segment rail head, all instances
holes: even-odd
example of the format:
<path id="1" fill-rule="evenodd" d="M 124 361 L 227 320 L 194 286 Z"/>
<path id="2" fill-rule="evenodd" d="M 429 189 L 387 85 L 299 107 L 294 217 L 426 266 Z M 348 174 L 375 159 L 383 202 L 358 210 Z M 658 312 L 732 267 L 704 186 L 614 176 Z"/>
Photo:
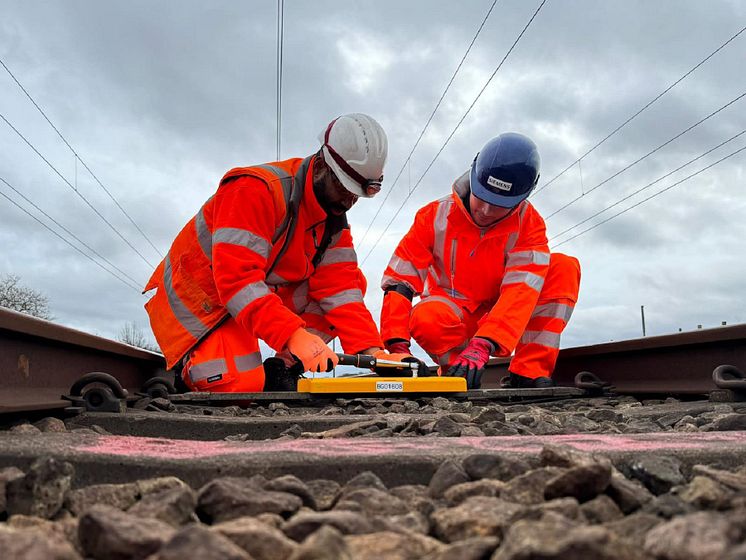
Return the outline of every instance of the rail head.
<path id="1" fill-rule="evenodd" d="M 0 335 L 37 338 L 94 350 L 121 355 L 149 362 L 166 364 L 161 354 L 87 333 L 22 313 L 0 307 Z"/>

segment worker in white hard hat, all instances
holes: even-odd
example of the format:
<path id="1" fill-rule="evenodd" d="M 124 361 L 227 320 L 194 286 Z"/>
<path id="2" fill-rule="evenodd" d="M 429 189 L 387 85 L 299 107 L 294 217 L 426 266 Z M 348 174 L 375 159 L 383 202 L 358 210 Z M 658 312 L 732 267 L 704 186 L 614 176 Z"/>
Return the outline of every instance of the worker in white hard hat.
<path id="1" fill-rule="evenodd" d="M 381 189 L 388 142 L 383 128 L 370 116 L 354 113 L 335 118 L 320 134 L 321 147 L 313 156 L 233 169 L 223 177 L 217 191 L 178 234 L 168 253 L 147 284 L 145 291 L 157 290 L 145 306 L 157 340 L 170 368 L 182 366 L 181 377 L 190 391 L 243 392 L 294 390 L 298 378 L 306 371 L 330 371 L 339 361 L 327 343 L 338 336 L 345 354 L 369 354 L 396 361 L 413 358 L 408 354 L 387 354 L 377 328 L 363 300 L 367 285 L 358 263 L 345 213 L 361 198 L 371 198 Z M 263 339 L 277 354 L 262 361 L 258 340 Z"/>

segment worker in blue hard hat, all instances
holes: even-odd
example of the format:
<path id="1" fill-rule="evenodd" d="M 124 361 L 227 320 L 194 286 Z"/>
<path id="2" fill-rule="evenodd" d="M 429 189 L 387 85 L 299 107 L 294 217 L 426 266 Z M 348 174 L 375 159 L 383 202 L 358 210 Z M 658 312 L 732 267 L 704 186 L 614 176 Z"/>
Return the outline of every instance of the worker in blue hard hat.
<path id="1" fill-rule="evenodd" d="M 439 365 L 443 375 L 466 377 L 469 388 L 479 388 L 483 371 L 490 356 L 508 357 L 515 351 L 509 367 L 511 385 L 515 387 L 545 387 L 554 385 L 551 377 L 559 351 L 560 335 L 566 326 L 578 297 L 581 268 L 576 258 L 549 251 L 544 220 L 527 199 L 539 181 L 540 159 L 537 147 L 531 139 L 519 133 L 504 133 L 490 140 L 475 157 L 470 169 L 454 182 L 451 194 L 428 204 L 417 212 L 413 225 L 398 245 L 384 273 L 382 287 L 385 292 L 381 318 L 381 332 L 386 347 L 392 352 L 408 352 L 412 337 Z M 414 297 L 420 301 L 413 306 Z"/>

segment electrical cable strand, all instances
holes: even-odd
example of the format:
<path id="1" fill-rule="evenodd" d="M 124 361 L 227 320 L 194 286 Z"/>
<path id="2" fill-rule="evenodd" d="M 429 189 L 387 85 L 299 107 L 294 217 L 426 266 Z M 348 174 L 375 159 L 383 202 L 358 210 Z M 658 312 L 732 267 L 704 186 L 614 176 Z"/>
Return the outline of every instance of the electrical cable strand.
<path id="1" fill-rule="evenodd" d="M 732 100 L 684 130 L 675 136 L 610 176 L 582 194 L 576 197 L 564 205 L 547 216 L 544 220 L 548 220 L 572 205 L 587 195 L 642 161 L 648 157 L 682 136 L 706 121 L 742 98 L 746 95 L 746 91 Z"/>
<path id="2" fill-rule="evenodd" d="M 624 197 L 616 202 L 608 206 L 585 219 L 564 230 L 551 238 L 550 241 L 555 240 L 568 232 L 584 224 L 610 209 L 613 208 L 632 197 L 663 180 L 700 159 L 708 155 L 719 148 L 727 144 L 741 136 L 746 134 L 746 129 L 713 147 L 708 150 L 648 184 Z"/>
<path id="3" fill-rule="evenodd" d="M 373 224 L 379 215 L 382 209 L 398 182 L 405 168 L 410 162 L 412 156 L 419 144 L 442 102 L 445 96 L 449 90 L 469 53 L 481 32 L 496 4 L 498 0 L 494 0 L 483 19 L 464 54 L 425 124 L 411 150 L 398 173 L 391 187 L 388 189 L 386 194 L 358 244 L 359 247 L 363 244 Z"/>
<path id="4" fill-rule="evenodd" d="M 2 196 L 67 244 L 82 255 L 90 260 L 100 268 L 113 276 L 122 283 L 140 293 L 140 288 L 133 284 L 131 284 L 101 264 L 72 243 L 28 211 L 0 190 L 0 196 Z M 0 181 L 9 187 L 46 216 L 94 253 L 99 257 L 132 281 L 136 284 L 136 281 L 130 277 L 92 249 L 62 226 L 42 210 L 32 203 L 16 189 L 5 180 L 4 178 L 0 177 Z"/>
<path id="5" fill-rule="evenodd" d="M 107 188 L 94 173 L 57 128 L 51 121 L 46 114 L 7 66 L 1 58 L 0 63 L 15 82 L 58 135 L 73 154 L 76 160 L 80 162 L 104 191 L 150 245 L 159 256 L 163 259 L 163 254 L 158 250 L 151 240 Z"/>
<path id="6" fill-rule="evenodd" d="M 26 144 L 59 176 L 94 212 L 100 218 L 148 265 L 151 269 L 155 266 L 119 232 L 86 198 L 37 150 L 35 146 L 12 125 L 1 112 L 0 117 L 19 137 L 23 139 Z"/>
<path id="7" fill-rule="evenodd" d="M 282 111 L 282 82 L 283 60 L 284 26 L 284 0 L 277 0 L 277 42 L 276 46 L 277 50 L 276 75 L 277 79 L 276 88 L 277 88 L 276 95 L 277 109 L 276 107 L 277 135 L 276 145 L 277 155 L 277 161 L 280 161 L 281 155 L 281 133 Z"/>
<path id="8" fill-rule="evenodd" d="M 746 27 L 743 27 L 711 53 L 665 89 L 601 140 L 592 147 L 576 160 L 547 182 L 535 191 L 534 196 L 543 190 L 564 174 L 575 165 L 604 143 L 659 99 L 691 74 L 746 30 Z"/>
<path id="9" fill-rule="evenodd" d="M 403 208 L 406 203 L 422 181 L 439 156 L 448 144 L 488 86 L 516 46 L 547 1 L 543 0 L 540 4 L 513 43 L 484 85 L 481 89 L 472 103 L 456 125 L 434 157 L 417 181 L 412 189 L 402 202 L 399 208 L 394 214 L 362 261 L 361 266 L 363 266 Z"/>
<path id="10" fill-rule="evenodd" d="M 559 246 L 572 240 L 608 222 L 615 218 L 663 193 L 688 180 L 739 153 L 746 150 L 745 146 L 727 155 L 707 166 L 697 171 L 648 197 L 596 224 L 552 246 L 550 249 L 554 249 Z"/>

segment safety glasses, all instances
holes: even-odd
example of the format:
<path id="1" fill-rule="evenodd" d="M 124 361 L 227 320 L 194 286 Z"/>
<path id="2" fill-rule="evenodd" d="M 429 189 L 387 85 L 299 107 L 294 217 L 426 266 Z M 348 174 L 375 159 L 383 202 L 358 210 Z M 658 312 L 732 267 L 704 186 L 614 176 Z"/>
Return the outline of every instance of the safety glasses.
<path id="1" fill-rule="evenodd" d="M 330 133 L 333 126 L 336 121 L 336 119 L 328 125 L 325 133 L 323 146 L 327 149 L 332 158 L 347 175 L 355 181 L 368 196 L 372 196 L 376 194 L 381 190 L 381 186 L 383 179 L 383 175 L 376 180 L 371 179 L 367 179 L 350 166 L 344 158 L 336 152 L 328 142 Z"/>

